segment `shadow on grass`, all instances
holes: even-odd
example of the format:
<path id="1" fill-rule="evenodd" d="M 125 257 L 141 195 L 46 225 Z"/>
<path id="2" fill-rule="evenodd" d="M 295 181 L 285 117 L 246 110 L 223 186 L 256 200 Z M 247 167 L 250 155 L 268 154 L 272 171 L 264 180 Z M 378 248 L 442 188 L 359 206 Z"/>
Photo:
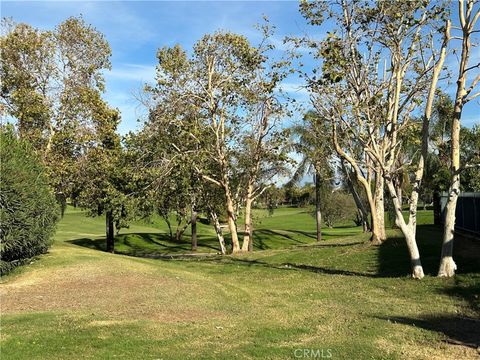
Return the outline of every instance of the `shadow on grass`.
<path id="1" fill-rule="evenodd" d="M 466 317 L 454 316 L 429 316 L 418 318 L 398 317 L 380 317 L 380 319 L 422 328 L 428 330 L 443 333 L 446 337 L 447 342 L 460 345 L 476 348 L 480 345 L 480 320 Z"/>
<path id="2" fill-rule="evenodd" d="M 454 281 L 454 285 L 446 285 L 438 289 L 438 292 L 458 299 L 458 303 L 466 303 L 470 313 L 476 314 L 476 318 L 464 317 L 453 314 L 448 314 L 437 316 L 428 316 L 416 318 L 400 317 L 390 317 L 382 319 L 422 328 L 444 334 L 447 342 L 474 348 L 480 347 L 480 243 L 472 239 L 456 235 L 454 246 L 454 258 L 458 267 L 457 276 Z M 442 227 L 431 225 L 419 225 L 417 229 L 417 240 L 425 273 L 435 277 L 438 270 L 441 249 Z M 393 238 L 388 240 L 389 246 L 380 246 L 379 259 L 379 273 L 391 276 L 405 275 L 405 264 L 408 264 L 408 252 L 403 238 Z"/>
<path id="3" fill-rule="evenodd" d="M 375 274 L 345 270 L 326 267 L 306 265 L 304 264 L 298 264 L 286 262 L 282 263 L 270 263 L 257 260 L 249 259 L 244 259 L 236 257 L 231 257 L 226 261 L 220 258 L 205 260 L 206 261 L 218 262 L 219 261 L 234 263 L 238 265 L 242 265 L 250 267 L 262 267 L 280 270 L 293 271 L 306 271 L 316 273 L 336 275 L 354 276 L 367 277 L 371 278 L 374 277 L 379 277 Z"/>
<path id="4" fill-rule="evenodd" d="M 191 251 L 191 245 L 190 240 L 172 240 L 168 234 L 156 233 L 129 233 L 119 235 L 115 237 L 115 252 L 120 254 L 136 256 L 148 255 L 162 253 L 168 254 L 175 253 L 185 253 Z M 66 242 L 96 250 L 105 251 L 106 247 L 105 238 L 94 239 L 86 238 L 74 239 Z M 218 250 L 215 242 L 208 236 L 198 235 L 198 242 L 200 243 L 199 250 L 205 250 L 209 249 Z"/>
<path id="5" fill-rule="evenodd" d="M 378 256 L 378 273 L 388 277 L 395 277 L 404 276 L 410 273 L 410 260 L 404 237 L 398 236 L 396 237 L 390 237 L 385 243 L 378 247 L 379 251 Z M 434 225 L 417 225 L 417 242 L 425 275 L 435 276 L 437 275 L 441 251 L 442 233 L 442 227 Z M 456 235 L 454 247 L 454 258 L 458 268 L 457 274 L 480 272 L 480 243 Z"/>
<path id="6" fill-rule="evenodd" d="M 354 241 L 332 243 L 317 243 L 307 246 L 313 249 L 344 248 L 341 252 L 352 259 L 347 261 L 346 265 L 339 269 L 336 263 L 329 262 L 318 265 L 305 262 L 297 257 L 291 259 L 284 262 L 280 260 L 276 263 L 266 262 L 238 257 L 228 257 L 228 260 L 250 266 L 258 266 L 289 270 L 306 271 L 317 273 L 376 278 L 404 277 L 410 275 L 410 262 L 406 245 L 404 239 L 399 236 L 390 238 L 380 246 L 365 246 L 363 239 Z M 117 236 L 115 240 L 116 252 L 126 255 L 152 257 L 159 257 L 163 255 L 191 253 L 190 239 L 185 235 L 185 240 L 179 241 L 171 240 L 167 234 L 157 233 L 130 233 Z M 439 261 L 441 237 L 441 228 L 433 225 L 419 225 L 417 229 L 418 244 L 425 273 L 435 277 Z M 279 248 L 288 244 L 307 247 L 304 242 L 297 239 L 294 235 L 288 233 L 310 234 L 307 232 L 299 231 L 259 229 L 254 232 L 254 242 L 256 250 L 265 250 L 275 248 Z M 480 272 L 478 258 L 468 258 L 467 254 L 471 254 L 470 250 L 461 250 L 466 243 L 458 240 L 454 248 L 457 254 L 455 258 L 459 268 L 459 273 Z M 219 252 L 216 236 L 198 235 L 198 254 Z M 105 239 L 95 239 L 81 238 L 68 242 L 81 246 L 97 250 L 105 250 Z M 373 270 L 365 267 L 365 262 L 355 263 L 351 261 L 362 255 L 376 258 L 377 268 Z M 341 255 L 332 253 L 328 256 Z M 348 267 L 349 261 L 354 265 Z M 214 258 L 213 261 L 223 261 Z M 338 237 L 345 236 L 339 233 Z"/>

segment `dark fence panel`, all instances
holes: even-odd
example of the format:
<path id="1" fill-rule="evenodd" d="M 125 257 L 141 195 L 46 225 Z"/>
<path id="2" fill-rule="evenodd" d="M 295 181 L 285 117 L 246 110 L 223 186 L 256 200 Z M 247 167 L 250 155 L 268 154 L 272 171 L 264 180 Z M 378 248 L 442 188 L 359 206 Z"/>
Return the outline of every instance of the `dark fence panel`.
<path id="1" fill-rule="evenodd" d="M 456 229 L 480 234 L 480 193 L 468 192 L 464 192 L 459 195 L 456 210 L 456 218 L 455 227 Z M 440 197 L 440 203 L 441 219 L 443 224 L 445 217 L 445 209 L 448 198 L 448 193 L 442 193 Z"/>

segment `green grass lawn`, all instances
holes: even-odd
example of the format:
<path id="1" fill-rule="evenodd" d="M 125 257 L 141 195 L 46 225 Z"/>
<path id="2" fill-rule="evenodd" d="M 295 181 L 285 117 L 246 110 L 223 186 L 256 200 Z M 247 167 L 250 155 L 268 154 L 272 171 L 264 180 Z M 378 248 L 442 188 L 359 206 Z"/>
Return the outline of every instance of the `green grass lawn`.
<path id="1" fill-rule="evenodd" d="M 261 211 L 256 212 L 255 242 L 256 250 L 253 254 L 226 257 L 216 256 L 175 259 L 149 259 L 102 252 L 104 221 L 100 218 L 88 218 L 70 208 L 60 223 L 50 252 L 2 279 L 1 359 L 190 359 L 204 358 L 241 359 L 257 358 L 278 359 L 313 358 L 311 354 L 329 356 L 333 359 L 459 359 L 478 358 L 474 344 L 480 343 L 479 308 L 480 279 L 477 248 L 465 240 L 456 243 L 458 274 L 455 279 L 439 279 L 433 276 L 437 270 L 441 238 L 441 230 L 431 225 L 431 212 L 421 212 L 418 239 L 427 277 L 420 281 L 410 280 L 408 258 L 404 242 L 397 230 L 389 230 L 390 239 L 380 247 L 368 246 L 368 237 L 357 228 L 345 225 L 324 231 L 325 241 L 316 244 L 314 218 L 304 209 L 280 208 L 271 217 Z M 137 222 L 117 237 L 116 250 L 131 255 L 189 253 L 188 232 L 183 243 L 170 242 L 165 236 L 166 226 L 157 218 L 150 223 Z M 199 228 L 199 252 L 218 252 L 213 230 L 202 224 Z"/>
<path id="2" fill-rule="evenodd" d="M 254 209 L 254 216 L 255 229 L 254 238 L 254 250 L 268 250 L 284 248 L 294 245 L 310 244 L 316 241 L 316 227 L 310 209 L 300 208 L 288 208 L 282 207 L 275 210 L 274 214 L 269 214 L 267 210 Z M 117 253 L 136 256 L 149 256 L 173 254 L 191 253 L 190 228 L 185 232 L 182 241 L 171 240 L 169 235 L 167 226 L 163 219 L 158 216 L 154 216 L 147 221 L 137 221 L 127 229 L 122 229 L 121 233 L 115 238 L 115 249 Z M 78 230 L 78 239 L 64 239 L 75 244 L 99 250 L 105 250 L 106 245 L 104 239 L 95 236 L 95 234 L 103 224 L 103 218 L 83 219 L 79 225 L 78 216 L 78 211 L 70 207 L 60 225 L 61 229 L 66 228 L 72 231 Z M 219 253 L 220 250 L 213 226 L 206 223 L 206 219 L 200 218 L 198 225 L 198 253 Z M 332 239 L 336 237 L 342 237 L 361 233 L 361 227 L 353 227 L 353 222 L 340 224 L 339 227 L 323 230 L 324 239 Z M 229 243 L 228 229 L 225 229 L 226 242 Z M 175 219 L 171 219 L 172 227 Z M 243 223 L 240 221 L 240 231 Z"/>

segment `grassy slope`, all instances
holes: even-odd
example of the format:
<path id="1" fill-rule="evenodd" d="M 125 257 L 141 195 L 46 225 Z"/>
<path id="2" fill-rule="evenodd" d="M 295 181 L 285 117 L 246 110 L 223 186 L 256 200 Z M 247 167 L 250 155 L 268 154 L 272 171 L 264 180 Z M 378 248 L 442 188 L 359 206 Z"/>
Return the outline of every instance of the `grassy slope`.
<path id="1" fill-rule="evenodd" d="M 419 282 L 408 279 L 408 260 L 403 242 L 395 231 L 390 231 L 391 239 L 381 247 L 371 247 L 365 244 L 366 237 L 353 228 L 339 228 L 326 231 L 328 240 L 319 244 L 313 244 L 314 225 L 312 217 L 298 209 L 283 209 L 257 223 L 257 245 L 267 250 L 236 257 L 177 260 L 144 259 L 104 253 L 94 249 L 102 243 L 103 220 L 83 217 L 79 212 L 69 212 L 61 222 L 51 252 L 4 279 L 2 285 L 1 359 L 50 359 L 105 358 L 146 359 L 175 358 L 295 358 L 295 349 L 330 349 L 334 359 L 399 359 L 408 358 L 441 359 L 476 358 L 476 349 L 445 343 L 446 338 L 469 343 L 479 340 L 478 311 L 479 276 L 478 260 L 468 258 L 468 253 L 456 260 L 464 273 L 453 279 L 440 279 L 430 276 Z M 122 236 L 118 247 L 126 252 L 155 252 L 170 252 L 188 251 L 188 241 L 180 245 L 168 243 L 160 233 L 151 243 L 146 237 Z M 439 251 L 439 232 L 431 226 L 422 224 L 419 229 L 419 241 L 427 273 L 436 271 Z M 136 234 L 159 232 L 160 223 L 136 224 L 127 231 Z M 210 229 L 201 227 L 202 250 L 215 251 L 216 243 L 208 238 Z M 429 223 L 430 215 L 422 212 L 422 222 Z M 300 245 L 288 250 L 284 245 Z"/>

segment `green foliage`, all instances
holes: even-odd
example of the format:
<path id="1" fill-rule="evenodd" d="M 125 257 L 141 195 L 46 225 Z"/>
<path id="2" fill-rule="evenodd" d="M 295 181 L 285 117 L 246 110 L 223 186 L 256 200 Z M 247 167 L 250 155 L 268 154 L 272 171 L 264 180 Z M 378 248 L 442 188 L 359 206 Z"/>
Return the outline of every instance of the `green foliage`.
<path id="1" fill-rule="evenodd" d="M 136 179 L 133 175 L 133 159 L 120 144 L 120 137 L 116 132 L 120 119 L 118 111 L 108 107 L 103 101 L 99 100 L 99 104 L 95 107 L 96 111 L 94 118 L 96 127 L 94 133 L 96 138 L 95 143 L 86 149 L 78 164 L 75 188 L 79 189 L 78 201 L 80 205 L 87 210 L 90 216 L 99 216 L 107 212 L 111 214 L 117 232 L 122 228 L 126 228 L 134 213 L 135 203 L 132 193 L 137 189 Z"/>
<path id="2" fill-rule="evenodd" d="M 19 136 L 30 142 L 46 167 L 49 183 L 53 187 L 60 202 L 64 203 L 66 198 L 79 191 L 73 187 L 77 182 L 79 158 L 84 154 L 86 148 L 99 141 L 92 129 L 99 127 L 105 105 L 100 95 L 105 88 L 104 84 L 103 71 L 111 67 L 110 61 L 111 49 L 103 34 L 85 22 L 81 16 L 69 18 L 50 31 L 36 29 L 29 25 L 21 23 L 17 24 L 5 19 L 2 22 L 0 76 L 2 80 L 0 103 L 8 116 L 15 118 Z"/>
<path id="3" fill-rule="evenodd" d="M 292 184 L 298 183 L 307 173 L 316 174 L 324 181 L 330 183 L 329 179 L 333 178 L 333 169 L 331 163 L 334 152 L 331 142 L 331 127 L 328 120 L 321 118 L 317 112 L 311 110 L 304 115 L 302 123 L 292 127 L 291 132 L 293 139 L 293 150 L 303 156 L 293 176 L 289 183 Z"/>
<path id="4" fill-rule="evenodd" d="M 322 201 L 320 206 L 323 220 L 328 227 L 332 227 L 340 222 L 345 222 L 349 220 L 353 222 L 357 213 L 357 209 L 354 201 L 351 195 L 340 191 L 336 191 L 330 192 L 325 190 L 322 195 Z"/>
<path id="5" fill-rule="evenodd" d="M 45 170 L 32 148 L 27 142 L 19 140 L 12 129 L 1 128 L 0 138 L 1 177 L 0 186 L 0 216 L 1 220 L 0 273 L 4 274 L 27 259 L 47 251 L 58 219 L 58 209 L 56 205 L 55 198 L 48 185 L 48 181 L 45 175 Z"/>
<path id="6" fill-rule="evenodd" d="M 461 128 L 460 138 L 461 154 L 464 170 L 461 176 L 461 184 L 464 191 L 480 191 L 480 125 L 476 124 L 472 129 L 466 128 Z"/>

